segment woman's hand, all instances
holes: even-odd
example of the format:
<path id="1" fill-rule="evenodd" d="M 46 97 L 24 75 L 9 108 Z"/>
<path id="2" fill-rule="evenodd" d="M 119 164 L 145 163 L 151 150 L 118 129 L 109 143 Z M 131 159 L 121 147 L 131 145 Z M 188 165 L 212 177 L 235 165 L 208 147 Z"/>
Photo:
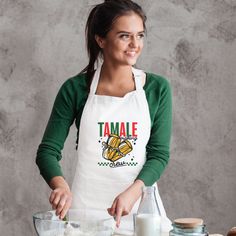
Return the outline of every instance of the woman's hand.
<path id="1" fill-rule="evenodd" d="M 132 209 L 135 203 L 141 195 L 142 191 L 142 188 L 144 185 L 143 181 L 139 180 L 136 180 L 130 187 L 116 197 L 111 207 L 107 209 L 109 214 L 115 217 L 116 221 L 116 226 L 119 227 L 120 223 L 121 216 L 128 215 Z"/>
<path id="2" fill-rule="evenodd" d="M 60 219 L 63 219 L 64 218 L 72 203 L 72 194 L 68 185 L 64 179 L 63 177 L 59 176 L 55 177 L 50 181 L 50 186 L 53 190 L 50 195 L 49 200 L 50 204 L 51 204 L 53 209 L 56 210 L 56 215 L 58 215 Z"/>

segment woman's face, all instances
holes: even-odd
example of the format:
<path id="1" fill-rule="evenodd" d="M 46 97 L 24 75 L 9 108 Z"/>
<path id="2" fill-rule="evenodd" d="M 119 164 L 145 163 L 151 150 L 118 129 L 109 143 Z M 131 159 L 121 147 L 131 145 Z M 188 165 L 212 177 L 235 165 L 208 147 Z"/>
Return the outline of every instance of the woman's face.
<path id="1" fill-rule="evenodd" d="M 134 65 L 138 58 L 141 53 L 143 47 L 144 29 L 142 18 L 138 15 L 134 13 L 130 13 L 132 14 L 122 16 L 117 18 L 113 24 L 112 28 L 108 33 L 105 38 L 101 38 L 97 39 L 97 41 L 102 49 L 104 61 L 108 61 L 115 65 Z"/>

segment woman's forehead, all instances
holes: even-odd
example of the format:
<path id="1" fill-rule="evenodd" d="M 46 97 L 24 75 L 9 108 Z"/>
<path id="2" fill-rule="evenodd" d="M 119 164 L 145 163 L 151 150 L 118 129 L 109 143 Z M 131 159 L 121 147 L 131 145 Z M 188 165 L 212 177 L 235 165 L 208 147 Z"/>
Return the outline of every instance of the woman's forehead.
<path id="1" fill-rule="evenodd" d="M 144 31 L 144 26 L 142 18 L 138 15 L 134 13 L 132 13 L 130 14 L 124 15 L 117 18 L 112 25 L 111 31 L 119 31 L 124 32 L 122 31 L 129 32 L 137 32 Z"/>

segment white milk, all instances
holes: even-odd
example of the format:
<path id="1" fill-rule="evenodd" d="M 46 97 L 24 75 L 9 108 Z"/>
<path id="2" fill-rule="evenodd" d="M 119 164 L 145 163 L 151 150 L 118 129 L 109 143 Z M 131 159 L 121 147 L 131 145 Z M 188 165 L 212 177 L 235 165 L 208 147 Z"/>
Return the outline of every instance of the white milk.
<path id="1" fill-rule="evenodd" d="M 140 214 L 136 216 L 136 220 L 135 229 L 136 236 L 160 236 L 161 234 L 161 219 L 159 215 L 145 214 Z"/>

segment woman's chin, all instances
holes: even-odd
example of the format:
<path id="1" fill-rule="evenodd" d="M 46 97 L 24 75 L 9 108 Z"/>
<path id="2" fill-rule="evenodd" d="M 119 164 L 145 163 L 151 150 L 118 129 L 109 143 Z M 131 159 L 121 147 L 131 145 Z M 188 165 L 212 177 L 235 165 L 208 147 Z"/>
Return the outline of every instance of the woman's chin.
<path id="1" fill-rule="evenodd" d="M 126 61 L 127 64 L 132 66 L 136 64 L 137 60 L 137 58 L 133 58 Z"/>

